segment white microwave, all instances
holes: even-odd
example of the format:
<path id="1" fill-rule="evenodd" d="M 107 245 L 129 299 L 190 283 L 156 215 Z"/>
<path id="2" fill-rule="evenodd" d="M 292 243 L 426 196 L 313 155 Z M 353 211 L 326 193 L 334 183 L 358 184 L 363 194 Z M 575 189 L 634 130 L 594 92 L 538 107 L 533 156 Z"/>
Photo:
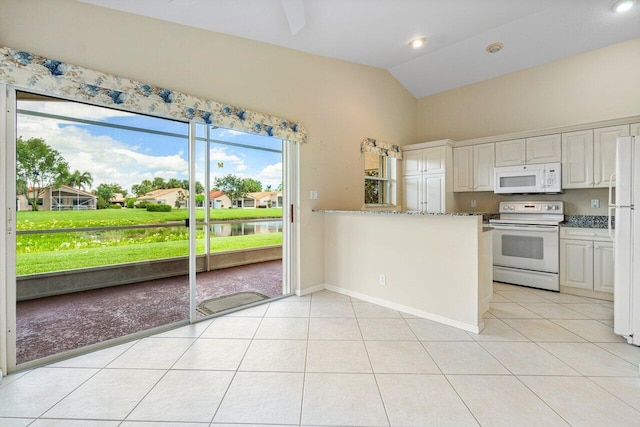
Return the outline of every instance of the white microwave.
<path id="1" fill-rule="evenodd" d="M 561 163 L 534 164 L 530 165 L 498 167 L 494 168 L 494 193 L 499 194 L 523 194 L 552 193 L 556 194 L 562 192 L 561 177 Z"/>

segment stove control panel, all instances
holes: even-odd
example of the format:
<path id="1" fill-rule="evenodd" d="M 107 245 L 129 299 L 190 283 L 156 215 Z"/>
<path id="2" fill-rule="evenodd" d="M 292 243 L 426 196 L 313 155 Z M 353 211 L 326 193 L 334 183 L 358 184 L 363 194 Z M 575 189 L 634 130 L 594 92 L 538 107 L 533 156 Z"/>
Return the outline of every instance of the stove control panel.
<path id="1" fill-rule="evenodd" d="M 499 210 L 500 213 L 520 213 L 543 214 L 563 214 L 564 203 L 561 201 L 553 201 L 551 202 L 501 202 Z"/>

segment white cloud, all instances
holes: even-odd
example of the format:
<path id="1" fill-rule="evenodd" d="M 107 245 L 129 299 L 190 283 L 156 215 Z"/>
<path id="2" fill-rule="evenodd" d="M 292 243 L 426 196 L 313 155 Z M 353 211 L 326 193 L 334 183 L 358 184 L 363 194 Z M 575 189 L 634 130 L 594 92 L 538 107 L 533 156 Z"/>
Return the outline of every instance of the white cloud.
<path id="1" fill-rule="evenodd" d="M 237 171 L 242 171 L 248 168 L 242 159 L 236 155 L 227 153 L 227 147 L 215 147 L 210 150 L 211 169 L 222 173 L 224 175 L 231 172 L 224 172 L 229 171 L 233 168 Z"/>
<path id="2" fill-rule="evenodd" d="M 118 140 L 108 136 L 94 136 L 88 129 L 71 122 L 26 115 L 18 115 L 18 135 L 24 138 L 36 137 L 44 139 L 46 143 L 58 150 L 69 164 L 70 169 L 90 172 L 93 178 L 93 189 L 102 183 L 117 183 L 130 191 L 133 184 L 159 176 L 166 179 L 175 178 L 182 180 L 188 178 L 188 161 L 183 157 L 187 149 L 186 141 L 177 141 L 171 147 L 163 146 L 166 155 L 152 155 L 158 151 L 143 139 L 131 136 L 131 141 Z M 265 186 L 270 185 L 275 189 L 282 181 L 282 162 L 266 166 L 258 173 L 254 170 L 255 166 L 246 164 L 247 154 L 241 151 L 234 155 L 232 148 L 225 146 L 215 146 L 210 150 L 211 170 L 211 186 L 216 178 L 232 173 L 242 178 L 250 177 L 257 179 Z M 100 121 L 119 116 L 134 116 L 136 114 L 75 103 L 63 102 L 43 102 L 21 101 L 18 107 L 34 111 Z M 230 139 L 245 133 L 227 129 L 218 129 L 214 137 Z M 198 152 L 199 159 L 196 175 L 196 179 L 204 184 L 203 157 L 204 149 Z"/>
<path id="3" fill-rule="evenodd" d="M 266 166 L 258 175 L 257 179 L 262 183 L 263 187 L 270 185 L 274 189 L 280 185 L 283 181 L 282 168 L 282 162 L 278 162 L 278 163 Z"/>
<path id="4" fill-rule="evenodd" d="M 102 183 L 117 183 L 130 191 L 132 185 L 136 184 L 145 179 L 151 179 L 156 176 L 161 176 L 166 179 L 174 177 L 181 179 L 186 179 L 188 175 L 188 162 L 180 156 L 181 145 L 177 144 L 176 154 L 168 155 L 153 155 L 136 151 L 140 146 L 132 146 L 107 136 L 94 136 L 85 129 L 72 125 L 59 128 L 60 121 L 21 115 L 18 120 L 18 135 L 26 139 L 33 137 L 43 138 L 47 144 L 58 150 L 68 163 L 71 170 L 89 171 L 93 179 L 93 189 Z M 93 114 L 94 119 L 99 114 Z"/>
<path id="5" fill-rule="evenodd" d="M 225 129 L 219 128 L 221 129 L 214 130 L 214 137 L 222 139 L 223 138 L 233 138 L 240 135 L 244 135 L 246 133 L 244 132 L 238 131 L 230 129 Z"/>

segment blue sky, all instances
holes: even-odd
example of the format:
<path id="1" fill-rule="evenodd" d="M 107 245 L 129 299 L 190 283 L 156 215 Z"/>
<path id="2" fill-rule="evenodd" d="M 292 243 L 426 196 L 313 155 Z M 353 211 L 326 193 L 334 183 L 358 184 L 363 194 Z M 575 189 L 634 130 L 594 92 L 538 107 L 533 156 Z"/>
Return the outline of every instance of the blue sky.
<path id="1" fill-rule="evenodd" d="M 93 189 L 101 183 L 117 183 L 129 190 L 133 184 L 156 177 L 188 179 L 188 125 L 184 123 L 69 102 L 19 101 L 18 108 L 28 110 L 129 126 L 139 127 L 185 135 L 184 139 L 179 138 L 69 122 L 25 115 L 18 115 L 18 135 L 24 138 L 39 137 L 59 152 L 69 162 L 70 170 L 89 171 L 94 179 Z M 282 181 L 282 154 L 218 144 L 213 143 L 210 150 L 212 187 L 215 177 L 231 174 L 259 180 L 262 184 L 277 187 Z M 282 142 L 278 139 L 260 136 L 219 128 L 210 130 L 210 138 L 224 141 L 280 150 Z M 204 184 L 204 142 L 198 142 L 196 179 Z M 198 137 L 205 134 L 205 125 L 198 125 Z"/>

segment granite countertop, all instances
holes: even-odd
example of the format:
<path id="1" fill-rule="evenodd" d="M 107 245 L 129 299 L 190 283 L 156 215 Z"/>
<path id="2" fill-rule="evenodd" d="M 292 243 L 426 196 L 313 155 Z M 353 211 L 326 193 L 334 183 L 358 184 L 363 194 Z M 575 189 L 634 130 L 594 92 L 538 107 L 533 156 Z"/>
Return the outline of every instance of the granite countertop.
<path id="1" fill-rule="evenodd" d="M 485 213 L 479 212 L 453 213 L 431 213 L 416 211 L 406 211 L 384 210 L 312 210 L 312 212 L 321 213 L 359 214 L 368 215 L 396 215 L 419 216 L 473 216 L 486 215 Z"/>
<path id="2" fill-rule="evenodd" d="M 565 227 L 589 228 L 608 229 L 608 217 L 605 215 L 565 215 L 565 221 L 559 225 Z M 615 228 L 615 217 L 612 217 L 612 227 Z"/>
<path id="3" fill-rule="evenodd" d="M 491 228 L 488 223 L 489 219 L 497 218 L 500 214 L 494 214 L 483 212 L 469 212 L 447 213 L 431 213 L 415 211 L 379 210 L 343 210 L 335 209 L 323 210 L 319 209 L 312 212 L 323 213 L 358 214 L 367 215 L 396 215 L 419 216 L 483 216 L 483 220 L 484 226 L 483 231 L 489 231 Z M 565 215 L 565 221 L 559 225 L 563 227 L 608 229 L 608 217 L 605 215 Z M 612 225 L 615 229 L 615 217 L 612 217 Z"/>

